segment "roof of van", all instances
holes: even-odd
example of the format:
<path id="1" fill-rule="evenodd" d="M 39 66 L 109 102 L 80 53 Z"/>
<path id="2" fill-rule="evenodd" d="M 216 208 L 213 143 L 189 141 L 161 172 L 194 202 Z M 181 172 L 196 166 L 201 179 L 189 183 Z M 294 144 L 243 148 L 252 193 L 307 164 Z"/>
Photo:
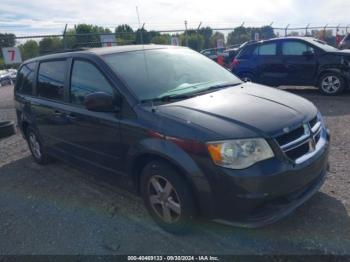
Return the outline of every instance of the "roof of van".
<path id="1" fill-rule="evenodd" d="M 94 48 L 90 48 L 84 49 L 86 48 L 65 51 L 46 55 L 41 56 L 30 59 L 24 62 L 30 62 L 40 60 L 60 58 L 70 57 L 69 56 L 75 53 L 84 54 L 94 54 L 100 56 L 108 54 L 128 52 L 145 50 L 164 49 L 185 48 L 187 47 L 185 47 L 166 45 L 158 45 L 151 44 L 147 45 L 134 45 L 116 46 L 108 47 Z"/>

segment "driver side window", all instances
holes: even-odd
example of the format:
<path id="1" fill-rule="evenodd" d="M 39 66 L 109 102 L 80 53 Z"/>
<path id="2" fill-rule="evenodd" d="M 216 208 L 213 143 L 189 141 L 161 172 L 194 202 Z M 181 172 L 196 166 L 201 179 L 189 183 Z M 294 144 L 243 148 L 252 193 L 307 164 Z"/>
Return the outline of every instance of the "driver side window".
<path id="1" fill-rule="evenodd" d="M 71 76 L 70 95 L 70 102 L 79 105 L 83 105 L 84 103 L 85 96 L 91 93 L 98 92 L 104 92 L 108 94 L 113 94 L 113 89 L 107 80 L 102 74 L 94 65 L 89 62 L 80 60 L 74 60 L 73 67 Z"/>
<path id="2" fill-rule="evenodd" d="M 301 56 L 305 54 L 305 52 L 310 52 L 314 53 L 316 51 L 312 47 L 304 43 L 296 41 L 287 41 L 282 44 L 282 54 L 286 56 Z"/>

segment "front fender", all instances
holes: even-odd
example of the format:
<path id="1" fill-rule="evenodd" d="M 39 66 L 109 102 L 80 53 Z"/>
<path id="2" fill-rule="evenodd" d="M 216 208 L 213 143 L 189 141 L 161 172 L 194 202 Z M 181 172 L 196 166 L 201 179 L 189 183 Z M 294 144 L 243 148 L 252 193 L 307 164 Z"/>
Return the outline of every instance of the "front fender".
<path id="1" fill-rule="evenodd" d="M 132 176 L 138 175 L 133 172 L 144 156 L 164 159 L 176 167 L 183 175 L 194 191 L 193 194 L 196 199 L 201 211 L 203 215 L 208 215 L 212 213 L 213 209 L 213 204 L 212 191 L 208 180 L 191 156 L 184 150 L 174 143 L 165 139 L 153 138 L 146 138 L 130 148 L 128 152 L 127 163 L 127 173 Z"/>

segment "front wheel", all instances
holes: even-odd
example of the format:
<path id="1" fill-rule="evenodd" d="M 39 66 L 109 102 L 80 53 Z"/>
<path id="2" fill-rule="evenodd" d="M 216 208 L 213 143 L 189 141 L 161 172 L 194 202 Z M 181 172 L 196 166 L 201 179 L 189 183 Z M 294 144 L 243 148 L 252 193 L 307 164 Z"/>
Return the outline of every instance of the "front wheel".
<path id="1" fill-rule="evenodd" d="M 195 207 L 193 198 L 189 186 L 179 173 L 168 163 L 161 161 L 152 161 L 146 165 L 141 174 L 141 193 L 146 207 L 153 218 L 160 227 L 169 232 L 177 234 L 182 234 L 188 231 L 195 215 Z"/>
<path id="2" fill-rule="evenodd" d="M 318 85 L 320 90 L 323 94 L 332 96 L 333 95 L 337 95 L 341 93 L 342 93 L 345 88 L 345 82 L 342 76 L 337 73 L 327 73 L 323 75 L 322 75 L 319 81 L 319 85 Z"/>

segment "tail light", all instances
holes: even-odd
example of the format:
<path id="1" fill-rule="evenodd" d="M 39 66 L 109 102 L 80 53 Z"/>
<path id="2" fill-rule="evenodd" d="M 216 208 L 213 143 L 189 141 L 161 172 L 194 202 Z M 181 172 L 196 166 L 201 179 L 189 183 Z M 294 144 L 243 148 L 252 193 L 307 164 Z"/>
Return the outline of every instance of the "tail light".
<path id="1" fill-rule="evenodd" d="M 235 68 L 239 63 L 239 60 L 235 58 L 234 58 L 231 63 L 230 68 L 231 70 Z"/>

